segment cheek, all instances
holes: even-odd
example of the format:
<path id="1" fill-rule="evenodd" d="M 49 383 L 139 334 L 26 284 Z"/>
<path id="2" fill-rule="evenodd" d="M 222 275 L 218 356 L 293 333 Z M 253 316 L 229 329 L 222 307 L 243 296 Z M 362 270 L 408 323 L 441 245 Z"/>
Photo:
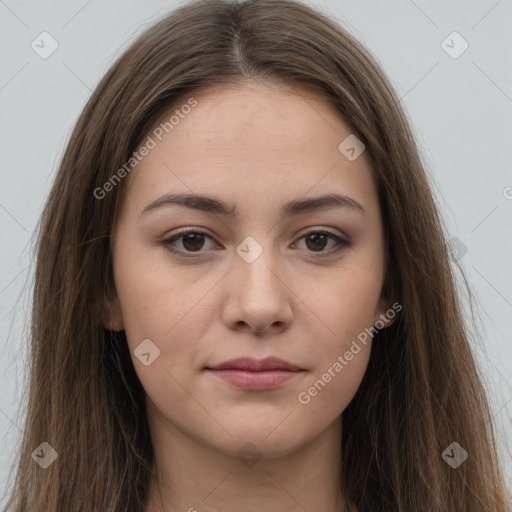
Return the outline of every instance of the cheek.
<path id="1" fill-rule="evenodd" d="M 357 391 L 365 374 L 370 356 L 375 312 L 379 300 L 381 274 L 374 266 L 360 264 L 351 266 L 331 279 L 328 285 L 324 283 L 312 288 L 308 304 L 322 320 L 322 326 L 317 330 L 309 330 L 310 335 L 304 350 L 314 354 L 314 365 L 311 369 L 311 374 L 300 387 L 295 399 L 301 412 L 308 421 L 320 423 L 324 426 L 341 414 L 353 398 Z"/>
<path id="2" fill-rule="evenodd" d="M 146 338 L 162 341 L 172 340 L 175 333 L 189 317 L 190 312 L 196 309 L 201 310 L 201 303 L 197 304 L 205 292 L 208 285 L 209 279 L 191 286 L 190 280 L 184 278 L 184 273 L 177 269 L 170 269 L 168 262 L 160 255 L 159 259 L 147 256 L 148 252 L 159 254 L 159 250 L 137 250 L 136 243 L 131 247 L 120 245 L 114 257 L 114 274 L 118 296 L 120 301 L 124 325 L 128 337 L 133 343 Z"/>
<path id="3" fill-rule="evenodd" d="M 319 317 L 323 319 L 324 327 L 316 334 L 324 333 L 315 337 L 315 362 L 314 373 L 307 383 L 316 386 L 311 390 L 311 398 L 315 398 L 318 406 L 337 403 L 344 408 L 355 394 L 364 375 L 370 355 L 375 313 L 381 290 L 379 272 L 372 268 L 362 266 L 358 268 L 354 267 L 330 282 L 329 286 L 322 286 L 315 295 L 314 304 Z"/>
<path id="4" fill-rule="evenodd" d="M 373 266 L 352 266 L 348 266 L 338 273 L 332 275 L 329 284 L 323 283 L 315 285 L 315 290 L 309 302 L 322 320 L 331 339 L 326 341 L 327 345 L 334 345 L 336 350 L 341 350 L 362 332 L 373 325 L 376 318 L 376 312 L 381 292 L 381 286 L 382 274 Z M 333 339 L 338 341 L 333 343 Z"/>
<path id="5" fill-rule="evenodd" d="M 356 301 L 344 309 L 338 309 L 338 320 L 333 326 L 334 334 L 315 338 L 314 343 L 314 365 L 311 369 L 311 373 L 301 386 L 296 398 L 297 403 L 304 409 L 303 413 L 313 421 L 322 417 L 322 424 L 327 424 L 341 414 L 357 392 L 366 371 L 371 352 L 372 336 L 372 304 L 363 303 L 363 307 L 358 309 Z"/>
<path id="6" fill-rule="evenodd" d="M 200 368 L 205 356 L 200 344 L 212 322 L 217 310 L 212 302 L 213 294 L 207 293 L 215 284 L 219 277 L 209 276 L 199 279 L 191 286 L 191 279 L 186 279 L 185 274 L 176 269 L 170 270 L 157 262 L 142 258 L 135 252 L 121 252 L 122 247 L 116 260 L 115 275 L 117 290 L 121 305 L 124 326 L 131 357 L 139 379 L 150 397 L 160 397 L 164 388 L 167 396 L 174 396 L 173 401 L 187 399 L 187 394 L 178 383 L 187 385 L 191 373 Z"/>
<path id="7" fill-rule="evenodd" d="M 297 402 L 305 409 L 305 413 L 312 416 L 319 415 L 327 415 L 326 421 L 332 420 L 342 413 L 356 393 L 367 369 L 371 348 L 370 341 L 365 345 L 356 341 L 349 350 L 344 352 L 335 354 L 304 383 L 297 396 Z"/>

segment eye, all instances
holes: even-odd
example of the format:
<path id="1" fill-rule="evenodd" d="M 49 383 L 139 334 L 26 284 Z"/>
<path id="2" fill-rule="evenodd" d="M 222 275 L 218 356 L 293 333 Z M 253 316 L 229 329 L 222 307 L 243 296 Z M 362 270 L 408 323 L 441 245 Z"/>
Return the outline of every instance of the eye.
<path id="1" fill-rule="evenodd" d="M 212 237 L 201 231 L 189 229 L 175 234 L 161 241 L 161 244 L 165 246 L 170 252 L 182 255 L 186 257 L 190 256 L 194 257 L 194 254 L 187 254 L 187 252 L 194 253 L 202 252 L 200 250 L 204 245 L 204 239 L 207 238 L 213 241 Z M 180 239 L 181 245 L 185 250 L 177 249 L 171 246 Z"/>
<path id="2" fill-rule="evenodd" d="M 172 253 L 186 257 L 196 257 L 201 253 L 205 243 L 205 239 L 214 240 L 211 236 L 202 231 L 192 229 L 188 229 L 177 233 L 157 243 L 163 246 Z M 306 251 L 316 253 L 318 257 L 331 255 L 340 252 L 351 244 L 338 236 L 326 230 L 313 230 L 302 236 L 299 240 L 306 240 Z M 324 250 L 329 243 L 335 242 L 333 250 Z M 174 244 L 179 241 L 182 248 L 176 248 Z"/>
<path id="3" fill-rule="evenodd" d="M 314 253 L 320 253 L 314 255 L 320 257 L 334 254 L 343 250 L 349 246 L 349 242 L 330 232 L 325 230 L 314 230 L 307 233 L 298 240 L 305 240 L 305 244 L 308 250 Z M 329 244 L 329 238 L 332 243 L 332 241 L 336 242 L 333 250 L 324 251 L 325 247 Z"/>

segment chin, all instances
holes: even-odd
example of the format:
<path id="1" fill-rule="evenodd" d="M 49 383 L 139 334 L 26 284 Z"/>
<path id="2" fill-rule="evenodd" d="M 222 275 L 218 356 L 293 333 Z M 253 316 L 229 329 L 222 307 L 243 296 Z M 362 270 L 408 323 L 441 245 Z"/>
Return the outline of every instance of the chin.
<path id="1" fill-rule="evenodd" d="M 279 426 L 276 430 L 276 423 L 271 428 L 268 424 L 262 425 L 261 424 L 248 426 L 244 428 L 239 425 L 236 429 L 227 429 L 232 435 L 232 437 L 228 436 L 216 447 L 233 457 L 242 458 L 250 456 L 260 459 L 263 455 L 266 459 L 273 459 L 283 457 L 288 455 L 299 449 L 302 445 L 306 444 L 308 440 L 306 435 L 300 435 L 296 426 L 293 431 L 290 428 L 279 431 Z"/>

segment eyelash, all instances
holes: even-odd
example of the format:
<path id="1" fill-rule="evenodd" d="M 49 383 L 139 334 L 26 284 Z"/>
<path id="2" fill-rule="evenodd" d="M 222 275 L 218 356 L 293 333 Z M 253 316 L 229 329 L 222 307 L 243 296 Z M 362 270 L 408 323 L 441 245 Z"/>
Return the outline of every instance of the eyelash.
<path id="1" fill-rule="evenodd" d="M 196 258 L 201 256 L 204 251 L 189 252 L 189 253 L 174 249 L 169 245 L 190 233 L 204 235 L 213 240 L 213 238 L 205 232 L 194 229 L 186 229 L 156 243 L 165 247 L 170 252 L 186 258 Z M 324 234 L 338 242 L 337 248 L 329 251 L 310 251 L 314 256 L 319 258 L 324 257 L 331 256 L 345 250 L 350 244 L 350 243 L 331 232 L 327 230 L 316 229 L 308 232 L 298 239 L 301 240 L 315 234 Z"/>

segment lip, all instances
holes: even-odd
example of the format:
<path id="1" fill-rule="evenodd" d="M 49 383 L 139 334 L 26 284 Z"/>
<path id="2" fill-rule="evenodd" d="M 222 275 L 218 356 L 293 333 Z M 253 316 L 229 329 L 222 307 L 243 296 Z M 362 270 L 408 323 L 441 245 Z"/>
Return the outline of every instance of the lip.
<path id="1" fill-rule="evenodd" d="M 275 388 L 281 386 L 300 375 L 304 375 L 304 370 L 294 364 L 275 357 L 269 357 L 262 360 L 258 360 L 250 358 L 241 358 L 230 360 L 215 366 L 205 368 L 208 372 L 219 378 L 240 388 L 248 390 L 262 390 Z"/>
<path id="2" fill-rule="evenodd" d="M 299 366 L 279 358 L 275 357 L 270 357 L 260 360 L 245 357 L 243 358 L 237 358 L 226 361 L 218 365 L 206 368 L 213 370 L 246 370 L 256 372 L 256 371 L 273 370 L 277 370 L 298 371 L 302 369 Z"/>

